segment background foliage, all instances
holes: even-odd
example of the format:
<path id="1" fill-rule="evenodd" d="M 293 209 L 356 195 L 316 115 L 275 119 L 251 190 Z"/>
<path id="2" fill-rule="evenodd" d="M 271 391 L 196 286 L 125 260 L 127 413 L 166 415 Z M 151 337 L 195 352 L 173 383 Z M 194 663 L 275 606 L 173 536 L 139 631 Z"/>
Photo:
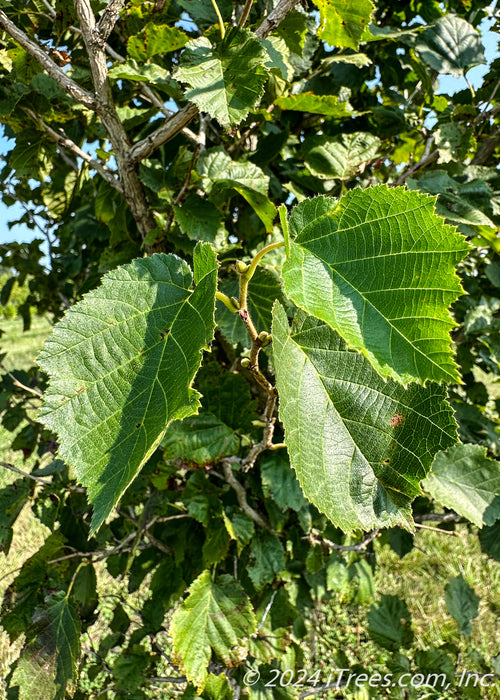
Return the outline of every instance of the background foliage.
<path id="1" fill-rule="evenodd" d="M 452 95 L 438 93 L 439 75 L 463 76 L 485 61 L 479 26 L 494 10 L 481 0 L 390 2 L 230 2 L 186 1 L 0 0 L 0 120 L 13 144 L 2 163 L 2 201 L 22 206 L 21 222 L 34 232 L 33 242 L 0 244 L 3 315 L 19 314 L 28 337 L 63 318 L 35 365 L 21 353 L 14 320 L 7 322 L 0 391 L 4 477 L 0 491 L 0 546 L 6 585 L 0 619 L 10 646 L 4 691 L 12 698 L 121 697 L 287 698 L 314 692 L 321 697 L 496 697 L 499 669 L 494 618 L 498 613 L 500 506 L 499 448 L 500 292 L 499 61 L 492 61 L 479 88 L 468 87 Z M 288 433 L 294 393 L 287 363 L 291 354 L 323 377 L 320 356 L 335 349 L 346 382 L 354 386 L 359 363 L 372 397 L 388 392 L 395 407 L 384 419 L 396 433 L 406 389 L 375 371 L 402 381 L 449 378 L 451 387 L 410 385 L 413 406 L 426 403 L 425 417 L 439 415 L 440 440 L 428 429 L 429 454 L 409 470 L 412 483 L 389 517 L 390 499 L 364 521 L 328 519 L 318 496 L 331 486 L 310 478 L 319 456 L 286 436 L 294 471 L 285 448 L 268 449 L 274 415 L 267 383 L 276 381 L 283 403 L 280 416 Z M 384 200 L 407 218 L 406 242 L 418 230 L 450 247 L 433 257 L 449 261 L 439 270 L 418 260 L 411 268 L 380 265 L 369 279 L 364 268 L 349 270 L 368 286 L 383 278 L 394 300 L 400 287 L 418 287 L 416 272 L 449 282 L 447 295 L 428 314 L 451 328 L 455 361 L 448 358 L 446 331 L 429 353 L 440 352 L 435 376 L 424 367 L 399 366 L 372 337 L 350 335 L 337 308 L 316 298 L 318 268 L 317 227 L 338 224 L 337 198 L 350 216 L 361 218 L 362 235 L 348 243 L 359 251 L 378 235 L 366 212 Z M 329 673 L 344 668 L 359 673 L 422 673 L 421 687 L 328 687 Z M 226 302 L 238 295 L 238 279 L 265 245 L 272 247 L 248 285 L 248 308 L 254 330 Z M 99 456 L 87 435 L 92 428 L 117 456 L 116 484 L 102 499 Z M 100 363 L 92 421 L 59 400 L 73 394 L 85 402 L 96 367 Z M 158 409 L 153 417 L 145 411 L 139 395 L 157 356 L 160 369 L 149 398 Z M 276 215 L 279 204 L 294 206 L 286 252 Z M 126 417 L 127 454 L 111 440 L 115 411 Z M 365 436 L 366 462 L 380 464 L 379 482 L 390 470 Z M 346 402 L 344 418 L 353 419 L 347 393 L 333 386 L 324 404 Z M 398 451 L 426 432 L 419 422 L 397 439 Z M 489 679 L 485 686 L 458 686 L 464 669 Z M 216 251 L 220 291 L 212 340 Z M 74 438 L 88 463 L 73 470 Z M 471 246 L 458 270 L 463 296 L 450 269 L 467 253 L 463 235 Z M 422 219 L 411 222 L 405 213 L 424 200 Z M 259 336 L 261 382 L 255 374 L 255 331 Z M 376 305 L 386 323 L 395 316 L 386 301 Z M 382 528 L 412 518 L 420 529 Z M 299 423 L 312 432 L 317 424 L 307 409 Z M 427 682 L 432 673 L 445 673 L 447 688 Z M 336 275 L 343 273 L 337 255 L 325 261 Z M 438 220 L 422 194 L 436 195 Z M 367 358 L 346 349 L 332 327 Z M 248 686 L 247 671 L 258 671 L 262 680 Z M 283 440 L 283 425 L 276 421 L 274 443 Z M 313 265 L 309 280 L 300 255 Z M 127 368 L 109 380 L 110 373 L 126 362 Z M 278 688 L 264 687 L 277 674 Z M 116 316 L 108 316 L 112 294 Z M 314 225 L 313 209 L 324 217 Z"/>

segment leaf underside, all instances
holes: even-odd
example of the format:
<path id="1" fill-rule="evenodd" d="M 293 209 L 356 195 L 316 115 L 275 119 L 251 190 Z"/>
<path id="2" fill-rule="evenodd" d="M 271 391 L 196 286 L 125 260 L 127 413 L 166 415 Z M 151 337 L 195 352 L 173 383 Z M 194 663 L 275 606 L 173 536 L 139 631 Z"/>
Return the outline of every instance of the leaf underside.
<path id="1" fill-rule="evenodd" d="M 39 364 L 51 377 L 40 416 L 43 423 L 58 434 L 61 457 L 74 468 L 94 507 L 93 532 L 101 525 L 128 486 L 157 447 L 169 423 L 199 411 L 199 394 L 190 387 L 201 362 L 201 353 L 213 337 L 217 261 L 209 244 L 198 244 L 194 256 L 196 289 L 192 290 L 192 274 L 187 264 L 174 255 L 158 254 L 134 261 L 105 275 L 100 287 L 86 295 L 81 302 L 72 307 L 56 326 L 39 358 Z"/>
<path id="2" fill-rule="evenodd" d="M 383 377 L 392 377 L 404 384 L 414 381 L 460 382 L 460 378 L 450 350 L 449 332 L 455 326 L 448 309 L 462 292 L 461 284 L 453 269 L 469 250 L 466 239 L 434 213 L 435 198 L 415 192 L 380 185 L 366 190 L 355 189 L 338 201 L 322 196 L 307 200 L 295 207 L 290 218 L 290 230 L 293 240 L 289 242 L 283 276 L 286 293 L 297 305 L 337 330 L 350 347 L 363 353 Z"/>
<path id="3" fill-rule="evenodd" d="M 273 348 L 276 371 L 276 383 L 280 399 L 280 413 L 291 462 L 306 497 L 337 526 L 346 532 L 399 525 L 411 527 L 410 503 L 420 492 L 419 482 L 428 474 L 435 453 L 457 442 L 456 424 L 443 387 L 433 383 L 425 388 L 415 383 L 406 388 L 391 380 L 384 381 L 361 354 L 348 350 L 338 334 L 322 322 L 303 313 L 290 332 L 286 312 L 276 303 L 273 312 Z"/>

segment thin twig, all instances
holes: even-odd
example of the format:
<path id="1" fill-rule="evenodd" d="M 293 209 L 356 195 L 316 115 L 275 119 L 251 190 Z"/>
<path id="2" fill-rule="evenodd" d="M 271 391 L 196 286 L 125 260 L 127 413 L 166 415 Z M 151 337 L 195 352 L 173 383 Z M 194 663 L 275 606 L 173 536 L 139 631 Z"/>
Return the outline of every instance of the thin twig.
<path id="1" fill-rule="evenodd" d="M 263 616 L 261 621 L 256 629 L 257 632 L 262 628 L 269 613 L 273 604 L 276 595 L 278 591 L 274 590 L 272 594 L 269 602 L 265 609 Z"/>
<path id="2" fill-rule="evenodd" d="M 14 374 L 7 369 L 5 367 L 3 364 L 0 364 L 0 369 L 8 375 L 13 381 L 13 385 L 24 390 L 40 399 L 43 399 L 43 394 L 37 390 L 24 384 L 20 380 L 16 378 Z"/>
<path id="3" fill-rule="evenodd" d="M 27 478 L 44 485 L 51 485 L 51 482 L 41 477 L 36 476 L 32 474 L 25 472 L 11 464 L 6 462 L 0 461 L 0 466 L 17 474 L 25 478 Z"/>
<path id="4" fill-rule="evenodd" d="M 176 136 L 181 131 L 198 115 L 198 108 L 193 103 L 190 103 L 173 115 L 163 124 L 157 129 L 143 139 L 134 144 L 129 153 L 129 160 L 131 164 L 136 163 L 148 157 L 159 147 Z M 259 38 L 264 38 L 270 34 L 293 8 L 297 4 L 298 0 L 282 0 L 256 30 L 255 33 Z"/>
<path id="5" fill-rule="evenodd" d="M 427 140 L 423 156 L 420 161 L 409 168 L 398 177 L 392 185 L 397 186 L 402 185 L 410 177 L 417 172 L 438 159 L 439 155 L 439 151 L 437 150 L 430 154 L 430 150 L 434 141 L 433 136 Z"/>
<path id="6" fill-rule="evenodd" d="M 70 150 L 78 157 L 85 161 L 91 167 L 103 177 L 112 187 L 123 193 L 123 189 L 120 183 L 114 176 L 111 170 L 104 164 L 96 160 L 82 150 L 79 146 L 66 136 L 63 131 L 57 132 L 48 125 L 44 120 L 29 109 L 24 109 L 28 116 L 46 132 L 49 137 L 61 146 Z"/>
<path id="7" fill-rule="evenodd" d="M 319 534 L 313 531 L 308 535 L 301 538 L 301 539 L 310 541 L 311 543 L 323 545 L 333 550 L 343 552 L 352 551 L 356 552 L 363 551 L 379 534 L 379 530 L 376 529 L 370 532 L 363 541 L 355 545 L 339 545 L 326 538 L 319 536 Z"/>
<path id="8" fill-rule="evenodd" d="M 271 527 L 263 517 L 248 504 L 246 496 L 246 491 L 242 485 L 235 477 L 232 470 L 232 463 L 228 460 L 224 460 L 222 464 L 224 472 L 225 479 L 234 490 L 241 510 L 257 524 L 261 527 L 267 530 L 272 531 Z"/>
<path id="9" fill-rule="evenodd" d="M 0 29 L 2 29 L 8 34 L 31 56 L 44 68 L 48 75 L 54 79 L 58 84 L 62 88 L 76 100 L 89 109 L 95 110 L 96 106 L 96 102 L 94 96 L 89 92 L 85 90 L 66 74 L 49 56 L 39 45 L 34 42 L 19 28 L 12 22 L 2 10 L 0 10 Z"/>
<path id="10" fill-rule="evenodd" d="M 421 529 L 437 532 L 451 536 L 458 537 L 459 537 L 459 533 L 452 531 L 445 530 L 441 528 L 438 528 L 426 525 L 416 522 L 415 523 L 415 527 Z"/>

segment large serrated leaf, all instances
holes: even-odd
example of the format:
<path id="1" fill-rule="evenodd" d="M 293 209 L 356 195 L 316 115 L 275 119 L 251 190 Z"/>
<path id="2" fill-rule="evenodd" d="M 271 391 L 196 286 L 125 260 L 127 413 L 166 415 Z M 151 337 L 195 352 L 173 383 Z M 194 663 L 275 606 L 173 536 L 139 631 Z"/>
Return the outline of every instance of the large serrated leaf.
<path id="1" fill-rule="evenodd" d="M 471 445 L 459 444 L 437 455 L 432 466 L 432 470 L 422 485 L 430 493 L 433 498 L 446 507 L 451 508 L 481 528 L 485 525 L 492 525 L 500 516 L 500 462 L 488 458 L 486 448 L 479 445 Z"/>
<path id="2" fill-rule="evenodd" d="M 410 502 L 420 493 L 419 481 L 428 473 L 435 453 L 456 442 L 456 424 L 443 387 L 434 383 L 425 388 L 413 383 L 407 389 L 391 380 L 384 381 L 361 354 L 348 350 L 338 334 L 322 322 L 304 314 L 293 330 L 289 329 L 286 313 L 277 303 L 273 310 L 273 348 L 276 371 L 276 384 L 280 399 L 280 413 L 291 462 L 306 497 L 336 525 L 347 532 L 397 525 L 411 526 Z"/>
<path id="3" fill-rule="evenodd" d="M 43 423 L 58 434 L 61 457 L 74 467 L 80 481 L 87 487 L 89 499 L 94 504 L 93 531 L 100 526 L 143 465 L 157 447 L 169 423 L 197 412 L 199 404 L 198 393 L 190 388 L 201 361 L 201 353 L 213 337 L 217 260 L 209 244 L 198 244 L 194 256 L 196 289 L 192 290 L 192 275 L 188 265 L 176 256 L 160 254 L 134 261 L 105 275 L 101 286 L 85 296 L 81 302 L 72 307 L 56 326 L 39 358 L 40 366 L 51 376 L 40 418 Z"/>
<path id="4" fill-rule="evenodd" d="M 182 55 L 180 66 L 175 73 L 174 78 L 190 86 L 186 93 L 186 99 L 193 101 L 201 111 L 207 112 L 223 126 L 227 127 L 239 124 L 256 105 L 261 98 L 268 75 L 265 64 L 268 59 L 266 52 L 254 35 L 248 30 L 239 29 L 232 31 L 224 41 L 214 44 L 207 37 L 201 37 L 188 42 Z"/>
<path id="5" fill-rule="evenodd" d="M 203 689 L 208 678 L 208 664 L 213 651 L 220 660 L 227 665 L 233 665 L 238 662 L 239 648 L 244 637 L 248 637 L 255 632 L 256 620 L 249 600 L 242 588 L 231 575 L 222 575 L 214 582 L 209 571 L 205 570 L 193 583 L 189 590 L 189 595 L 174 615 L 170 627 L 176 658 L 189 681 L 195 684 L 199 690 Z"/>
<path id="6" fill-rule="evenodd" d="M 282 268 L 286 294 L 299 306 L 337 330 L 350 347 L 363 353 L 383 377 L 391 376 L 402 383 L 432 381 L 457 382 L 461 381 L 450 349 L 449 333 L 455 324 L 447 308 L 462 294 L 461 284 L 453 269 L 470 249 L 464 237 L 434 213 L 435 197 L 382 185 L 365 190 L 355 189 L 338 201 L 322 196 L 302 202 L 293 211 L 289 221 L 292 239 L 287 246 L 287 260 Z"/>
<path id="7" fill-rule="evenodd" d="M 313 0 L 320 12 L 320 26 L 318 32 L 318 36 L 330 45 L 340 47 L 347 47 L 357 50 L 363 36 L 367 31 L 372 13 L 375 8 L 371 0 L 325 0 Z"/>

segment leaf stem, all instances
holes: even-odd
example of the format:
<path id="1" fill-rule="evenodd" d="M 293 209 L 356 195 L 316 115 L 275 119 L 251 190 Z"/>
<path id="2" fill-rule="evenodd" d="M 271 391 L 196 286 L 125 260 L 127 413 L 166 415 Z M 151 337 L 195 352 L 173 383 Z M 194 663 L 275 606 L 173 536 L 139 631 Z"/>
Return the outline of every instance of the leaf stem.
<path id="1" fill-rule="evenodd" d="M 217 290 L 216 293 L 216 299 L 220 301 L 228 308 L 231 313 L 237 313 L 238 311 L 229 297 L 221 291 Z"/>
<path id="2" fill-rule="evenodd" d="M 287 257 L 290 255 L 290 238 L 289 227 L 288 223 L 287 210 L 285 204 L 281 204 L 278 209 L 279 216 L 283 234 Z"/>
<path id="3" fill-rule="evenodd" d="M 223 40 L 225 36 L 225 29 L 223 19 L 218 6 L 216 0 L 211 0 L 212 4 L 217 16 L 220 29 L 221 37 Z"/>
<path id="4" fill-rule="evenodd" d="M 247 269 L 242 276 L 246 277 L 249 282 L 253 276 L 258 265 L 263 256 L 269 252 L 277 248 L 285 246 L 285 241 L 280 242 L 272 243 L 266 246 L 258 252 L 255 256 Z"/>

